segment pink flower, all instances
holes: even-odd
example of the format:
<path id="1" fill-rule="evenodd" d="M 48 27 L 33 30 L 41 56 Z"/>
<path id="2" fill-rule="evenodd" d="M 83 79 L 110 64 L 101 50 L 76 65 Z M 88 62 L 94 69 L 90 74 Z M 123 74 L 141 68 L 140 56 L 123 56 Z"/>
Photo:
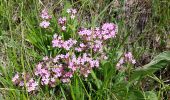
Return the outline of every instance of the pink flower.
<path id="1" fill-rule="evenodd" d="M 70 39 L 66 41 L 63 43 L 63 49 L 64 47 L 67 51 L 68 50 L 72 47 L 74 46 L 72 45 L 74 45 L 78 42 L 76 40 Z"/>
<path id="2" fill-rule="evenodd" d="M 116 38 L 116 31 L 111 31 L 110 34 L 110 36 L 114 38 L 115 36 Z"/>
<path id="3" fill-rule="evenodd" d="M 124 55 L 126 60 L 132 63 L 133 64 L 137 63 L 136 62 L 136 61 L 133 56 L 131 52 L 129 52 Z"/>
<path id="4" fill-rule="evenodd" d="M 78 32 L 80 36 L 84 36 L 82 35 L 86 36 L 90 36 L 92 33 L 92 31 L 87 29 L 84 29 Z"/>
<path id="5" fill-rule="evenodd" d="M 24 86 L 24 81 L 20 81 L 19 86 Z"/>
<path id="6" fill-rule="evenodd" d="M 116 68 L 117 70 L 121 70 L 123 67 L 122 66 L 125 62 L 124 63 L 124 58 L 121 58 L 117 64 L 116 63 Z"/>
<path id="7" fill-rule="evenodd" d="M 50 80 L 49 84 L 51 87 L 55 87 L 56 81 L 54 77 L 52 78 L 50 78 Z"/>
<path id="8" fill-rule="evenodd" d="M 55 82 L 56 81 L 55 78 L 51 78 L 50 80 L 51 82 Z"/>
<path id="9" fill-rule="evenodd" d="M 77 13 L 77 10 L 76 9 L 72 9 L 72 13 L 75 14 Z"/>
<path id="10" fill-rule="evenodd" d="M 136 64 L 136 60 L 134 58 L 132 61 L 132 64 Z"/>
<path id="11" fill-rule="evenodd" d="M 48 68 L 42 67 L 42 65 L 43 64 L 39 63 L 36 68 L 35 71 L 35 75 L 37 76 L 44 77 L 48 78 L 50 75 L 50 70 L 49 72 Z"/>
<path id="12" fill-rule="evenodd" d="M 131 60 L 132 58 L 133 57 L 131 52 L 129 52 L 125 54 L 125 57 Z"/>
<path id="13" fill-rule="evenodd" d="M 105 30 L 114 30 L 116 27 L 116 25 L 112 23 L 105 23 L 104 25 L 103 23 L 102 29 Z"/>
<path id="14" fill-rule="evenodd" d="M 42 76 L 41 83 L 43 85 L 48 85 L 48 84 L 50 80 L 49 78 L 43 77 Z"/>
<path id="15" fill-rule="evenodd" d="M 50 72 L 48 71 L 49 70 L 44 68 L 39 71 L 41 71 L 40 74 L 41 77 L 46 77 L 47 79 L 50 75 Z"/>
<path id="16" fill-rule="evenodd" d="M 110 38 L 110 36 L 106 35 L 102 36 L 104 37 L 104 40 L 106 40 Z"/>
<path id="17" fill-rule="evenodd" d="M 49 21 L 43 21 L 40 23 L 40 27 L 45 28 L 49 27 L 50 24 Z"/>
<path id="18" fill-rule="evenodd" d="M 71 14 L 69 13 L 73 14 L 76 14 L 77 12 L 77 10 L 75 9 L 69 8 L 68 10 L 67 8 L 67 13 Z"/>
<path id="19" fill-rule="evenodd" d="M 12 77 L 12 81 L 14 84 L 18 84 L 19 82 L 19 76 L 17 72 L 13 78 Z"/>
<path id="20" fill-rule="evenodd" d="M 69 8 L 71 9 L 67 9 L 67 13 L 71 14 L 70 18 L 73 19 L 75 18 L 75 13 L 76 15 L 77 11 L 76 9 Z"/>
<path id="21" fill-rule="evenodd" d="M 99 66 L 99 61 L 98 60 L 94 60 L 94 66 L 98 68 Z"/>
<path id="22" fill-rule="evenodd" d="M 120 67 L 121 66 L 119 62 L 118 64 L 117 62 L 116 67 Z"/>
<path id="23" fill-rule="evenodd" d="M 71 9 L 67 9 L 67 13 L 71 13 Z"/>
<path id="24" fill-rule="evenodd" d="M 62 30 L 65 31 L 66 30 L 66 26 L 62 26 Z"/>
<path id="25" fill-rule="evenodd" d="M 91 68 L 95 67 L 95 62 L 94 61 L 90 61 L 90 66 Z"/>
<path id="26" fill-rule="evenodd" d="M 73 62 L 70 61 L 69 64 L 68 68 L 70 68 L 73 72 L 76 71 L 76 67 Z"/>
<path id="27" fill-rule="evenodd" d="M 87 29 L 83 29 L 78 32 L 78 33 L 81 37 L 83 39 L 89 41 L 94 40 L 98 40 L 102 42 L 111 38 L 115 38 L 116 36 L 117 30 L 117 26 L 115 24 L 111 23 L 106 23 L 102 25 L 102 28 L 97 27 L 93 30 Z"/>
<path id="28" fill-rule="evenodd" d="M 75 18 L 75 15 L 71 15 L 70 18 L 73 19 Z"/>
<path id="29" fill-rule="evenodd" d="M 106 56 L 104 56 L 104 59 L 107 60 L 109 58 Z"/>
<path id="30" fill-rule="evenodd" d="M 85 47 L 85 44 L 84 43 L 80 43 L 80 47 L 83 48 Z"/>
<path id="31" fill-rule="evenodd" d="M 123 64 L 130 62 L 130 63 L 135 64 L 136 62 L 136 61 L 133 57 L 132 53 L 130 52 L 127 53 L 126 54 L 125 52 L 124 57 L 122 57 L 116 65 L 116 69 L 119 70 L 121 70 L 123 68 Z"/>
<path id="32" fill-rule="evenodd" d="M 96 52 L 103 49 L 102 41 L 96 40 L 95 39 L 94 43 L 93 47 L 92 47 L 95 52 Z"/>
<path id="33" fill-rule="evenodd" d="M 66 73 L 65 73 L 64 77 L 70 78 L 73 77 L 73 73 L 72 72 L 68 72 Z"/>
<path id="34" fill-rule="evenodd" d="M 35 73 L 36 77 L 37 76 L 41 74 L 42 67 L 42 64 L 40 63 L 39 63 L 36 68 Z"/>
<path id="35" fill-rule="evenodd" d="M 63 42 L 65 41 L 61 40 L 61 36 L 59 36 L 55 34 L 53 37 L 55 38 L 52 40 L 52 43 L 53 47 L 57 47 L 61 48 L 63 44 Z"/>
<path id="36" fill-rule="evenodd" d="M 61 35 L 60 37 L 56 34 L 54 34 L 53 37 L 54 39 L 59 38 L 57 39 L 61 39 Z"/>
<path id="37" fill-rule="evenodd" d="M 52 72 L 54 72 L 54 77 L 57 78 L 61 76 L 62 76 L 63 68 L 62 67 L 60 68 L 54 68 L 53 67 Z"/>
<path id="38" fill-rule="evenodd" d="M 70 50 L 70 48 L 74 46 L 77 42 L 77 41 L 70 38 L 70 39 L 66 41 L 60 39 L 62 38 L 60 36 L 56 36 L 55 34 L 55 37 L 52 41 L 53 47 L 57 47 L 67 49 L 65 50 Z M 60 38 L 59 39 L 59 37 L 60 37 Z"/>
<path id="39" fill-rule="evenodd" d="M 66 23 L 66 17 L 61 17 L 58 19 L 58 23 L 62 25 Z"/>
<path id="40" fill-rule="evenodd" d="M 42 58 L 44 59 L 42 60 L 47 61 L 49 59 L 48 56 L 46 56 Z"/>
<path id="41" fill-rule="evenodd" d="M 82 51 L 82 48 L 77 48 L 76 46 L 75 51 L 80 52 Z"/>
<path id="42" fill-rule="evenodd" d="M 27 91 L 30 92 L 31 92 L 38 89 L 38 82 L 34 81 L 32 77 L 26 84 Z"/>
<path id="43" fill-rule="evenodd" d="M 119 61 L 120 64 L 123 64 L 124 62 L 124 58 L 121 58 Z"/>
<path id="44" fill-rule="evenodd" d="M 47 19 L 51 19 L 53 17 L 49 15 L 47 9 L 43 9 L 40 16 L 41 18 L 47 20 Z"/>
<path id="45" fill-rule="evenodd" d="M 65 78 L 60 80 L 64 83 L 66 83 L 70 82 L 70 79 L 69 78 Z"/>

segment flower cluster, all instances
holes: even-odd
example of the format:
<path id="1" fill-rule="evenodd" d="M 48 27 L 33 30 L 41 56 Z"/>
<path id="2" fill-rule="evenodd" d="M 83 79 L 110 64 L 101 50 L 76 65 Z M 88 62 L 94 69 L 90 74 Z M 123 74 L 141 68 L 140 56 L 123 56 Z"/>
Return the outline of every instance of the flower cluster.
<path id="1" fill-rule="evenodd" d="M 62 37 L 55 34 L 53 37 L 52 44 L 53 47 L 63 48 L 67 50 L 70 50 L 71 46 L 72 48 L 73 46 L 74 45 L 78 42 L 75 40 L 70 38 L 70 39 L 66 41 L 62 40 Z"/>
<path id="2" fill-rule="evenodd" d="M 128 63 L 128 62 L 132 64 L 135 64 L 136 62 L 136 61 L 133 56 L 131 52 L 128 52 L 124 54 L 124 57 L 120 58 L 119 62 L 117 63 L 116 68 L 119 70 L 123 68 L 123 64 Z"/>
<path id="3" fill-rule="evenodd" d="M 59 25 L 60 25 L 62 30 L 65 31 L 66 29 L 66 17 L 60 17 L 58 20 Z"/>
<path id="4" fill-rule="evenodd" d="M 98 38 L 96 39 L 100 40 L 104 41 L 102 40 L 107 40 L 111 38 L 115 38 L 117 31 L 117 25 L 116 25 L 112 23 L 104 23 L 101 28 L 97 27 L 96 26 L 95 30 L 85 29 L 81 29 L 83 30 L 79 31 L 79 35 L 83 37 L 83 39 L 87 40 L 88 41 Z"/>
<path id="5" fill-rule="evenodd" d="M 67 8 L 67 13 L 72 15 L 69 17 L 72 19 L 76 18 L 75 17 L 75 13 L 76 15 L 77 11 L 76 9 L 69 8 L 68 10 Z"/>
<path id="6" fill-rule="evenodd" d="M 112 38 L 115 38 L 117 31 L 117 27 L 115 24 L 111 23 L 104 23 L 101 28 L 89 29 L 85 29 L 85 28 L 78 31 L 78 35 L 80 40 L 79 42 L 71 38 L 67 40 L 62 39 L 62 36 L 55 34 L 54 34 L 52 42 L 52 46 L 55 47 L 64 49 L 68 51 L 70 50 L 72 51 L 72 55 L 71 56 L 68 52 L 66 55 L 60 54 L 56 56 L 53 60 L 53 64 L 54 62 L 56 66 L 61 66 L 56 69 L 56 74 L 58 74 L 53 76 L 57 76 L 62 82 L 69 82 L 74 73 L 77 72 L 85 77 L 88 77 L 89 73 L 91 72 L 92 68 L 99 67 L 99 60 L 106 59 L 108 58 L 104 52 L 104 46 L 108 46 L 107 45 L 106 41 Z M 98 55 L 98 59 L 94 60 L 90 54 L 93 52 L 96 53 L 100 54 Z M 77 58 L 76 56 L 74 53 L 78 52 L 83 55 L 81 56 L 80 54 Z M 64 24 L 66 20 L 62 21 L 63 20 L 59 21 L 60 24 Z M 53 77 L 54 79 L 57 77 Z"/>
<path id="7" fill-rule="evenodd" d="M 62 31 L 66 31 L 66 24 L 67 18 L 65 17 L 61 17 L 58 19 L 58 23 L 62 30 Z M 69 18 L 74 19 L 77 12 L 77 10 L 75 9 L 69 8 L 71 9 L 67 9 L 67 13 L 72 15 L 69 16 L 71 17 Z"/>
<path id="8" fill-rule="evenodd" d="M 38 89 L 38 82 L 34 81 L 34 79 L 32 78 L 26 83 L 27 91 L 30 92 L 31 92 Z"/>
<path id="9" fill-rule="evenodd" d="M 99 66 L 99 60 L 93 59 L 90 54 L 87 54 L 85 53 L 81 56 L 76 57 L 76 55 L 71 53 L 66 53 L 68 54 L 60 54 L 53 58 L 44 57 L 42 61 L 37 64 L 35 69 L 34 71 L 34 75 L 37 77 L 32 78 L 27 74 L 23 74 L 21 78 L 18 73 L 12 78 L 12 82 L 16 85 L 18 85 L 22 87 L 24 86 L 24 78 L 26 81 L 26 87 L 28 92 L 31 92 L 38 89 L 38 86 L 39 84 L 43 86 L 43 85 L 47 85 L 51 87 L 55 87 L 57 84 L 57 80 L 62 82 L 63 83 L 68 83 L 73 76 L 74 73 L 79 73 L 77 74 L 81 75 L 85 77 L 88 77 L 89 74 L 93 68 L 98 68 Z M 39 83 L 33 80 L 36 79 L 40 79 Z"/>
<path id="10" fill-rule="evenodd" d="M 20 83 L 19 76 L 19 74 L 17 72 L 13 78 L 12 77 L 12 82 L 17 85 L 18 84 Z"/>
<path id="11" fill-rule="evenodd" d="M 40 23 L 40 27 L 45 28 L 49 27 L 50 24 L 49 19 L 53 18 L 51 17 L 53 16 L 49 15 L 47 9 L 43 9 L 45 10 L 42 10 L 40 17 L 44 20 Z"/>
<path id="12" fill-rule="evenodd" d="M 112 23 L 105 23 L 105 25 L 104 23 L 100 29 L 100 27 L 96 27 L 94 30 L 90 29 L 83 29 L 78 32 L 78 33 L 82 39 L 82 40 L 86 41 L 87 46 L 88 48 L 92 48 L 94 52 L 98 52 L 102 53 L 103 51 L 104 44 L 106 40 L 113 38 L 115 38 L 117 33 L 117 25 L 116 25 Z M 80 48 L 79 49 L 80 51 Z"/>
<path id="13" fill-rule="evenodd" d="M 83 56 L 78 56 L 77 58 L 75 54 L 66 53 L 68 54 L 60 54 L 58 55 L 54 58 L 50 58 L 45 60 L 41 62 L 36 66 L 35 73 L 36 76 L 41 78 L 41 85 L 48 85 L 52 87 L 55 86 L 56 82 L 56 80 L 60 80 L 61 82 L 66 83 L 70 81 L 70 79 L 73 75 L 76 72 L 85 77 L 87 77 L 90 72 L 91 72 L 92 68 L 97 67 L 99 67 L 99 62 L 98 60 L 94 60 L 89 54 L 84 53 Z"/>
<path id="14" fill-rule="evenodd" d="M 48 85 L 52 87 L 54 87 L 56 83 L 56 78 L 60 77 L 61 76 L 62 68 L 61 66 L 55 65 L 53 63 L 50 59 L 47 59 L 41 62 L 39 62 L 39 63 L 36 67 L 34 73 L 38 78 L 41 78 L 41 82 L 40 80 L 41 85 Z"/>
<path id="15" fill-rule="evenodd" d="M 63 49 L 62 53 L 60 53 L 53 58 L 44 57 L 42 61 L 37 64 L 33 75 L 35 77 L 30 77 L 29 75 L 23 74 L 21 78 L 18 73 L 14 76 L 12 80 L 15 85 L 24 86 L 24 81 L 26 81 L 25 85 L 29 93 L 30 92 L 37 90 L 39 84 L 41 86 L 46 86 L 55 87 L 58 83 L 62 82 L 63 83 L 67 83 L 71 81 L 71 79 L 75 73 L 78 75 L 85 77 L 89 77 L 88 76 L 93 68 L 98 68 L 101 60 L 106 59 L 108 58 L 105 52 L 104 48 L 107 48 L 107 42 L 111 39 L 115 38 L 118 30 L 117 26 L 113 23 L 104 23 L 101 27 L 97 27 L 93 29 L 92 28 L 88 29 L 84 28 L 78 30 L 76 39 L 70 37 L 70 38 L 66 40 L 61 36 L 58 34 L 54 34 L 52 41 L 52 47 L 56 48 Z M 46 9 L 42 11 L 41 16 L 43 20 L 40 24 L 41 27 L 45 28 L 49 27 L 50 24 L 48 20 L 52 18 L 51 17 L 48 13 Z M 66 31 L 67 18 L 65 17 L 61 17 L 58 19 L 58 23 L 61 27 L 62 31 Z M 74 19 L 77 12 L 77 10 L 75 9 L 69 8 L 71 9 L 67 9 L 67 13 L 71 15 L 69 18 Z M 123 60 L 129 61 L 133 60 L 133 57 L 129 54 L 125 56 Z M 40 80 L 38 82 L 34 81 L 36 80 Z M 78 39 L 79 41 L 75 40 Z"/>
<path id="16" fill-rule="evenodd" d="M 22 75 L 19 75 L 18 73 L 16 74 L 15 75 L 12 79 L 12 82 L 16 85 L 21 86 L 19 87 L 24 87 L 24 81 L 27 83 L 25 85 L 28 92 L 32 92 L 38 89 L 38 82 L 37 82 L 32 78 L 30 78 L 30 75 L 26 73 L 22 73 Z"/>
<path id="17" fill-rule="evenodd" d="M 42 19 L 47 20 L 52 18 L 52 16 L 48 14 L 48 13 L 47 9 L 43 9 L 40 16 Z"/>
<path id="18" fill-rule="evenodd" d="M 42 21 L 40 24 L 40 25 L 42 28 L 46 28 L 49 27 L 50 23 L 49 21 Z"/>
<path id="19" fill-rule="evenodd" d="M 83 52 L 84 50 L 84 52 L 90 49 L 90 47 L 93 51 L 94 52 L 98 52 L 102 54 L 104 54 L 103 51 L 104 53 L 103 49 L 106 44 L 106 40 L 113 38 L 115 38 L 115 37 L 117 33 L 117 26 L 115 24 L 111 23 L 107 23 L 103 24 L 101 28 L 95 28 L 94 30 L 90 29 L 85 29 L 85 28 L 80 30 L 78 33 L 79 36 L 81 40 L 81 42 L 77 42 L 77 41 L 73 39 L 65 40 L 67 41 L 62 40 L 62 37 L 60 36 L 55 34 L 53 37 L 52 43 L 53 47 L 63 48 L 67 50 L 70 50 L 68 49 L 73 48 L 74 50 L 78 52 Z M 66 23 L 61 21 L 60 23 Z"/>

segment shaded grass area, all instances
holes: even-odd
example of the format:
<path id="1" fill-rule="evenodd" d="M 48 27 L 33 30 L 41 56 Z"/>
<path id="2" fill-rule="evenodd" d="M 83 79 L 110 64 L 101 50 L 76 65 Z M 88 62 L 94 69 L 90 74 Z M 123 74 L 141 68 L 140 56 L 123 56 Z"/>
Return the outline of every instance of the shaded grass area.
<path id="1" fill-rule="evenodd" d="M 170 2 L 167 0 L 140 0 L 131 4 L 129 4 L 123 0 L 118 1 L 106 0 L 69 0 L 71 1 L 63 0 L 53 1 L 27 0 L 2 0 L 0 3 L 0 63 L 1 72 L 0 85 L 1 95 L 5 100 L 19 99 L 41 99 L 43 95 L 43 99 L 77 99 L 117 99 L 115 100 L 124 99 L 130 100 L 129 99 L 136 100 L 134 94 L 136 93 L 138 97 L 142 97 L 142 94 L 145 94 L 144 91 L 150 90 L 151 91 L 157 91 L 158 98 L 168 100 L 170 94 L 168 93 L 170 81 L 169 66 L 159 71 L 145 79 L 138 86 L 136 90 L 135 88 L 130 96 L 126 92 L 126 98 L 121 96 L 117 94 L 117 91 L 128 91 L 127 88 L 123 87 L 126 84 L 122 83 L 112 84 L 116 81 L 122 80 L 120 76 L 124 74 L 119 74 L 119 76 L 106 80 L 102 89 L 98 90 L 95 84 L 94 80 L 86 81 L 88 80 L 82 80 L 77 77 L 74 78 L 72 84 L 64 85 L 59 86 L 53 89 L 48 89 L 39 90 L 39 93 L 35 94 L 29 94 L 23 89 L 19 89 L 13 85 L 11 80 L 16 71 L 23 72 L 27 71 L 31 73 L 33 70 L 36 63 L 41 60 L 43 56 L 55 54 L 48 47 L 51 40 L 43 40 L 44 32 L 39 26 L 40 19 L 39 14 L 42 8 L 47 7 L 56 18 L 52 20 L 57 23 L 57 18 L 62 15 L 62 10 L 65 9 L 65 6 L 72 6 L 78 9 L 78 15 L 79 23 L 83 26 L 89 27 L 93 27 L 98 26 L 105 22 L 112 22 L 117 23 L 119 27 L 119 31 L 116 42 L 118 42 L 121 44 L 115 49 L 119 49 L 123 51 L 133 51 L 135 57 L 137 61 L 136 67 L 140 67 L 150 62 L 153 57 L 161 52 L 165 51 L 170 49 Z M 35 34 L 35 40 L 39 42 L 39 45 L 35 46 L 29 42 L 29 33 Z M 46 34 L 54 34 L 56 30 L 50 29 L 51 33 Z M 116 56 L 113 52 L 110 56 Z M 137 89 L 143 90 L 143 93 L 137 90 Z M 113 66 L 114 65 L 106 64 L 106 66 Z M 40 41 L 36 37 L 36 36 L 40 37 Z M 96 74 L 97 78 L 101 76 Z M 55 26 L 55 22 L 51 24 Z M 154 96 L 155 94 L 151 95 Z"/>

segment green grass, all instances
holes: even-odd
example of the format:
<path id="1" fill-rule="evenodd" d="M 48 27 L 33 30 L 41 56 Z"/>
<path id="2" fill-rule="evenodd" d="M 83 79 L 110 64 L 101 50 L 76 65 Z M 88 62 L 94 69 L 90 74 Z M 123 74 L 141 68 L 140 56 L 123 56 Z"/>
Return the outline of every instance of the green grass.
<path id="1" fill-rule="evenodd" d="M 168 72 L 169 70 L 169 58 L 165 56 L 157 61 L 159 71 L 143 70 L 141 72 L 143 77 L 139 79 L 136 78 L 136 73 L 134 68 L 130 69 L 129 80 L 131 75 L 135 75 L 135 80 L 131 81 L 123 81 L 127 74 L 123 72 L 117 73 L 115 67 L 116 63 L 124 51 L 132 51 L 137 61 L 135 68 L 143 66 L 151 61 L 158 54 L 169 49 L 170 48 L 166 48 L 168 44 L 167 42 L 170 37 L 169 33 L 170 27 L 170 2 L 167 0 L 144 0 L 149 2 L 149 7 L 150 11 L 147 17 L 147 21 L 142 30 L 140 28 L 142 27 L 138 21 L 143 14 L 139 9 L 144 9 L 146 5 L 140 4 L 132 6 L 132 12 L 127 12 L 131 14 L 130 18 L 126 18 L 125 4 L 125 0 L 119 0 L 121 6 L 117 7 L 114 7 L 114 0 L 71 0 L 70 2 L 67 0 L 60 0 L 55 2 L 44 0 L 44 2 L 40 2 L 40 0 L 1 0 L 0 3 L 0 73 L 2 74 L 0 77 L 0 99 L 9 100 L 21 99 L 22 100 L 32 99 L 59 100 L 63 99 L 74 100 L 82 100 L 86 99 L 93 100 L 141 100 L 168 100 L 170 97 L 170 85 L 165 82 L 170 79 Z M 94 70 L 89 77 L 85 79 L 77 75 L 74 76 L 70 84 L 65 85 L 61 84 L 54 88 L 44 87 L 46 88 L 40 88 L 36 94 L 30 94 L 23 88 L 19 88 L 12 83 L 12 78 L 16 72 L 28 72 L 32 75 L 36 64 L 41 60 L 43 56 L 55 56 L 59 51 L 50 47 L 51 43 L 51 38 L 54 33 L 59 32 L 59 29 L 57 25 L 57 18 L 65 14 L 63 9 L 68 8 L 72 6 L 78 9 L 79 19 L 77 22 L 72 23 L 73 27 L 71 25 L 71 35 L 74 37 L 75 30 L 78 25 L 89 27 L 93 27 L 98 26 L 105 22 L 112 22 L 118 24 L 119 30 L 117 38 L 109 43 L 110 49 L 108 49 L 109 60 L 101 63 L 99 70 Z M 49 11 L 54 17 L 51 22 L 53 28 L 46 30 L 39 27 L 40 20 L 39 13 L 45 6 L 49 6 Z M 150 71 L 153 72 L 149 74 L 144 73 Z M 151 67 L 155 68 L 155 65 Z M 147 75 L 143 75 L 143 73 Z M 166 73 L 168 74 L 161 74 Z"/>

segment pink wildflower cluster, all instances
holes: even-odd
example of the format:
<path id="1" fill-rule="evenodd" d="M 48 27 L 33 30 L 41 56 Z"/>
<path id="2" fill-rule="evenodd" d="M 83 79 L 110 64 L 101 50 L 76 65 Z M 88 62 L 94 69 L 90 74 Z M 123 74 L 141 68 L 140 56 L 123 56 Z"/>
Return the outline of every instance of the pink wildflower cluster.
<path id="1" fill-rule="evenodd" d="M 96 30 L 84 29 L 80 31 L 79 30 L 79 35 L 82 36 L 83 39 L 88 41 L 92 40 L 97 39 L 101 41 L 107 40 L 111 38 L 115 38 L 116 37 L 117 29 L 117 25 L 116 25 L 112 23 L 104 23 L 101 28 L 97 27 L 97 28 L 94 29 Z"/>
<path id="2" fill-rule="evenodd" d="M 62 31 L 66 31 L 66 26 L 67 18 L 65 17 L 61 17 L 58 19 L 58 23 L 61 27 Z M 69 8 L 71 9 L 67 9 L 67 13 L 72 15 L 69 16 L 71 17 L 69 18 L 74 19 L 77 12 L 77 10 L 75 9 Z"/>
<path id="3" fill-rule="evenodd" d="M 112 38 L 116 38 L 115 37 L 117 33 L 117 26 L 115 24 L 111 23 L 105 23 L 105 25 L 104 23 L 100 29 L 100 27 L 96 27 L 94 30 L 90 29 L 81 29 L 78 33 L 80 37 L 84 42 L 83 44 L 79 44 L 81 45 L 75 49 L 76 51 L 80 52 L 86 49 L 91 48 L 93 48 L 91 49 L 95 52 L 101 53 L 103 56 L 104 52 L 103 50 L 104 46 L 107 46 L 106 41 L 107 40 Z"/>
<path id="4" fill-rule="evenodd" d="M 60 17 L 58 20 L 59 25 L 60 25 L 62 30 L 65 31 L 66 29 L 66 17 Z"/>
<path id="5" fill-rule="evenodd" d="M 72 15 L 69 17 L 72 19 L 76 18 L 75 17 L 75 13 L 76 15 L 77 11 L 76 9 L 69 8 L 68 10 L 67 8 L 67 13 Z"/>
<path id="6" fill-rule="evenodd" d="M 16 85 L 21 86 L 19 87 L 24 87 L 24 79 L 26 83 L 26 85 L 25 85 L 28 92 L 32 92 L 38 89 L 38 82 L 37 82 L 32 78 L 30 78 L 30 75 L 25 73 L 22 73 L 22 75 L 17 74 L 19 73 L 15 74 L 16 75 L 12 78 L 12 82 Z"/>
<path id="7" fill-rule="evenodd" d="M 43 20 L 40 24 L 40 27 L 45 28 L 49 27 L 50 24 L 49 19 L 53 18 L 51 17 L 53 16 L 49 15 L 47 9 L 43 9 L 40 16 Z"/>
<path id="8" fill-rule="evenodd" d="M 67 83 L 71 81 L 71 79 L 75 73 L 82 76 L 86 77 L 90 74 L 92 69 L 94 68 L 98 68 L 101 60 L 106 59 L 108 58 L 105 53 L 104 48 L 107 48 L 107 42 L 111 39 L 115 38 L 118 30 L 117 26 L 113 23 L 104 23 L 101 27 L 97 27 L 94 29 L 88 29 L 84 28 L 78 31 L 77 36 L 80 41 L 74 40 L 76 39 L 71 38 L 64 40 L 62 36 L 55 34 L 54 35 L 52 41 L 52 47 L 63 49 L 63 54 L 59 54 L 57 55 L 53 58 L 48 58 L 47 56 L 43 58 L 43 61 L 39 62 L 34 70 L 34 74 L 32 78 L 28 75 L 23 74 L 21 78 L 18 73 L 14 76 L 12 80 L 15 85 L 24 86 L 24 82 L 23 79 L 26 79 L 26 83 L 25 85 L 28 91 L 29 92 L 33 92 L 31 91 L 37 90 L 38 85 L 45 86 L 55 87 L 59 81 L 63 83 Z M 41 17 L 43 20 L 40 24 L 41 27 L 46 28 L 50 26 L 49 20 L 51 17 L 48 13 L 46 9 L 44 9 L 41 14 Z M 66 30 L 67 18 L 65 17 L 60 17 L 58 20 L 58 24 L 60 25 L 62 30 L 64 31 Z M 77 10 L 75 9 L 69 8 L 71 9 L 67 9 L 67 13 L 71 15 L 69 18 L 74 19 L 77 12 Z M 130 61 L 134 60 L 132 56 L 129 52 L 128 55 L 127 53 L 124 58 L 122 62 L 126 61 Z M 33 79 L 39 79 L 39 82 L 37 82 Z"/>
<path id="9" fill-rule="evenodd" d="M 131 52 L 128 52 L 123 55 L 125 56 L 121 58 L 118 63 L 117 62 L 116 68 L 119 70 L 123 68 L 123 64 L 130 62 L 130 63 L 135 64 L 136 62 L 136 61 L 133 56 Z"/>
<path id="10" fill-rule="evenodd" d="M 44 57 L 42 61 L 37 64 L 35 69 L 34 71 L 34 75 L 37 77 L 33 77 L 36 79 L 40 79 L 39 83 L 37 82 L 27 74 L 23 74 L 22 76 L 19 76 L 18 72 L 12 79 L 12 82 L 16 85 L 18 85 L 22 87 L 24 86 L 24 78 L 26 81 L 26 87 L 28 92 L 31 92 L 37 90 L 39 84 L 43 86 L 47 85 L 51 87 L 55 87 L 57 85 L 57 81 L 61 81 L 62 83 L 66 83 L 70 82 L 70 80 L 75 72 L 85 77 L 88 77 L 89 74 L 93 68 L 98 68 L 99 66 L 99 60 L 93 59 L 90 54 L 88 54 L 84 53 L 84 54 L 77 57 L 76 56 L 75 54 L 67 53 L 64 55 L 65 54 L 60 54 L 53 58 Z"/>
<path id="11" fill-rule="evenodd" d="M 38 82 L 34 81 L 34 79 L 32 78 L 26 83 L 27 91 L 30 92 L 31 92 L 38 89 Z"/>
<path id="12" fill-rule="evenodd" d="M 66 41 L 62 40 L 62 37 L 55 34 L 53 37 L 52 44 L 53 47 L 63 48 L 67 50 L 70 50 L 71 46 L 72 48 L 74 44 L 75 45 L 77 42 L 77 41 L 70 38 L 70 39 Z"/>
<path id="13" fill-rule="evenodd" d="M 99 62 L 98 60 L 94 60 L 89 54 L 84 53 L 83 56 L 78 56 L 77 58 L 75 54 L 71 54 L 67 53 L 68 54 L 60 54 L 58 55 L 54 58 L 47 59 L 42 62 L 41 62 L 36 66 L 35 73 L 36 76 L 41 78 L 41 85 L 48 85 L 52 87 L 56 85 L 56 80 L 60 80 L 61 82 L 65 83 L 69 82 L 71 77 L 73 77 L 73 75 L 76 71 L 77 72 L 85 77 L 87 77 L 90 72 L 91 72 L 92 68 L 97 67 L 99 67 Z"/>
<path id="14" fill-rule="evenodd" d="M 52 18 L 52 16 L 48 14 L 48 13 L 47 9 L 43 9 L 40 16 L 42 19 L 47 20 Z"/>
<path id="15" fill-rule="evenodd" d="M 88 50 L 92 49 L 94 53 L 95 52 L 98 52 L 102 54 L 103 56 L 104 52 L 103 49 L 107 44 L 105 43 L 107 39 L 115 38 L 115 37 L 117 33 L 117 26 L 115 24 L 111 23 L 106 23 L 104 24 L 103 24 L 101 28 L 95 28 L 94 30 L 88 29 L 81 29 L 78 33 L 79 37 L 80 35 L 81 42 L 77 42 L 77 41 L 73 39 L 65 40 L 67 41 L 62 40 L 62 37 L 58 35 L 55 34 L 53 37 L 52 43 L 53 47 L 63 48 L 67 50 L 71 50 L 69 49 L 72 48 L 76 51 L 79 52 L 88 52 Z"/>

